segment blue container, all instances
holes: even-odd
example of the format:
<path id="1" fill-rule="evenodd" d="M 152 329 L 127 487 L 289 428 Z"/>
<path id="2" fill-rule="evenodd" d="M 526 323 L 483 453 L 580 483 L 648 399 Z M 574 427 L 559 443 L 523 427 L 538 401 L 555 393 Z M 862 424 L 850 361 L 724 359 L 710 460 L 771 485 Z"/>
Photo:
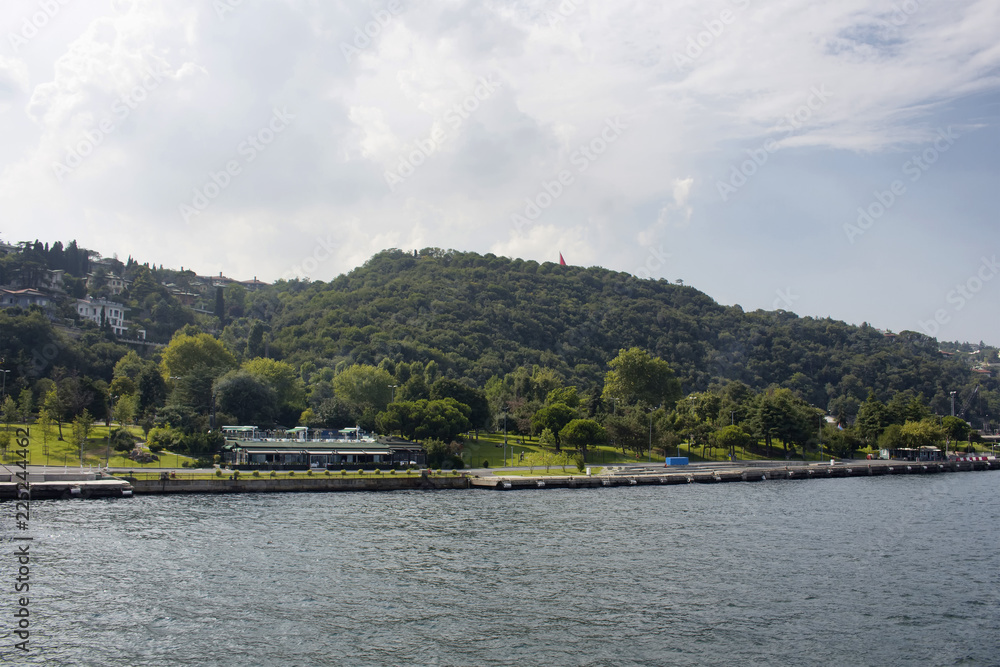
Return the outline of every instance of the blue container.
<path id="1" fill-rule="evenodd" d="M 689 461 L 688 457 L 666 457 L 665 462 L 666 466 L 688 465 Z"/>

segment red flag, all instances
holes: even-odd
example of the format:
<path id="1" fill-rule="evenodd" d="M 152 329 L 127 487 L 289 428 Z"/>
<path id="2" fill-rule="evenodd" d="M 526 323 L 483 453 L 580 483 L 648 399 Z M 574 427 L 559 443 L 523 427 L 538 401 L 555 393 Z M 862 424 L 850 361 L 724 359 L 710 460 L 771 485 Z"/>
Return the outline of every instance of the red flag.
<path id="1" fill-rule="evenodd" d="M 567 265 L 561 253 L 562 252 L 559 253 L 560 265 L 565 266 Z"/>

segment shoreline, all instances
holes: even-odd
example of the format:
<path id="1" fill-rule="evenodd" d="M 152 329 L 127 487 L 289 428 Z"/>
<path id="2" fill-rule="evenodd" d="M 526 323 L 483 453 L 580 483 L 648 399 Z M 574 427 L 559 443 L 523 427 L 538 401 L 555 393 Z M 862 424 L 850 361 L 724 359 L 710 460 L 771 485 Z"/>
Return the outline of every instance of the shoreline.
<path id="1" fill-rule="evenodd" d="M 914 462 L 910 461 L 865 461 L 832 463 L 744 462 L 668 467 L 649 465 L 620 466 L 599 475 L 543 475 L 531 476 L 492 474 L 433 475 L 426 472 L 416 476 L 324 477 L 212 479 L 191 479 L 163 477 L 159 479 L 139 479 L 124 475 L 108 478 L 92 474 L 36 473 L 29 476 L 30 499 L 130 498 L 139 495 L 214 494 L 428 490 L 515 490 L 569 488 L 575 489 L 651 485 L 702 484 L 914 475 L 991 471 L 1000 470 L 1000 460 Z M 0 499 L 25 499 L 24 491 L 11 479 L 4 480 L 0 475 Z"/>

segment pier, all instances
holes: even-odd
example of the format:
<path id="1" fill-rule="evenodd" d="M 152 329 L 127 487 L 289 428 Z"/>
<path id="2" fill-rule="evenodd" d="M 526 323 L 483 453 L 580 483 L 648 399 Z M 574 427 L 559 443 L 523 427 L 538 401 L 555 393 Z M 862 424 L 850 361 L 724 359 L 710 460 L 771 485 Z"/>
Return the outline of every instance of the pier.
<path id="1" fill-rule="evenodd" d="M 81 472 L 77 473 L 57 472 L 29 472 L 26 479 L 31 499 L 113 498 L 130 497 L 134 489 L 128 481 L 97 473 Z M 0 499 L 20 499 L 25 497 L 24 484 L 19 488 L 19 479 L 11 474 L 0 474 Z"/>
<path id="2" fill-rule="evenodd" d="M 917 474 L 921 475 L 979 471 L 1000 470 L 1000 462 L 995 460 L 922 462 L 861 460 L 833 463 L 778 462 L 773 461 L 723 463 L 665 467 L 648 464 L 612 467 L 604 474 L 594 476 L 578 475 L 554 476 L 505 476 L 501 474 L 469 478 L 471 488 L 507 490 L 550 488 L 585 488 L 623 486 L 687 484 L 691 483 L 710 484 L 733 482 L 757 482 L 771 480 L 798 480 Z"/>
<path id="3" fill-rule="evenodd" d="M 502 471 L 436 475 L 425 470 L 416 475 L 374 475 L 359 477 L 322 476 L 270 477 L 239 476 L 206 479 L 164 472 L 158 478 L 144 479 L 120 474 L 116 477 L 101 473 L 29 472 L 28 482 L 32 499 L 130 498 L 134 495 L 267 493 L 286 492 L 326 492 L 477 489 L 512 490 L 569 488 L 574 489 L 651 485 L 708 484 L 781 480 L 806 480 L 895 475 L 927 475 L 1000 470 L 1000 460 L 957 461 L 843 461 L 832 463 L 762 461 L 711 463 L 664 467 L 660 464 L 638 464 L 610 467 L 599 475 L 572 474 L 560 475 L 504 475 Z M 12 475 L 0 475 L 0 499 L 24 498 L 24 489 Z"/>

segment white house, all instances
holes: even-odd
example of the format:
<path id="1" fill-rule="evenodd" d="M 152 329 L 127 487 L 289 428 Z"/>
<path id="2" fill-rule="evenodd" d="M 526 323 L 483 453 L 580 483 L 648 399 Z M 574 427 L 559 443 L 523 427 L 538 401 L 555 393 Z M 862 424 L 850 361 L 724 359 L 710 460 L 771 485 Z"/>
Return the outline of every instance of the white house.
<path id="1" fill-rule="evenodd" d="M 102 324 L 102 317 L 106 320 L 115 334 L 122 337 L 127 330 L 124 319 L 124 305 L 102 299 L 78 299 L 76 309 L 79 316 L 98 324 Z"/>

